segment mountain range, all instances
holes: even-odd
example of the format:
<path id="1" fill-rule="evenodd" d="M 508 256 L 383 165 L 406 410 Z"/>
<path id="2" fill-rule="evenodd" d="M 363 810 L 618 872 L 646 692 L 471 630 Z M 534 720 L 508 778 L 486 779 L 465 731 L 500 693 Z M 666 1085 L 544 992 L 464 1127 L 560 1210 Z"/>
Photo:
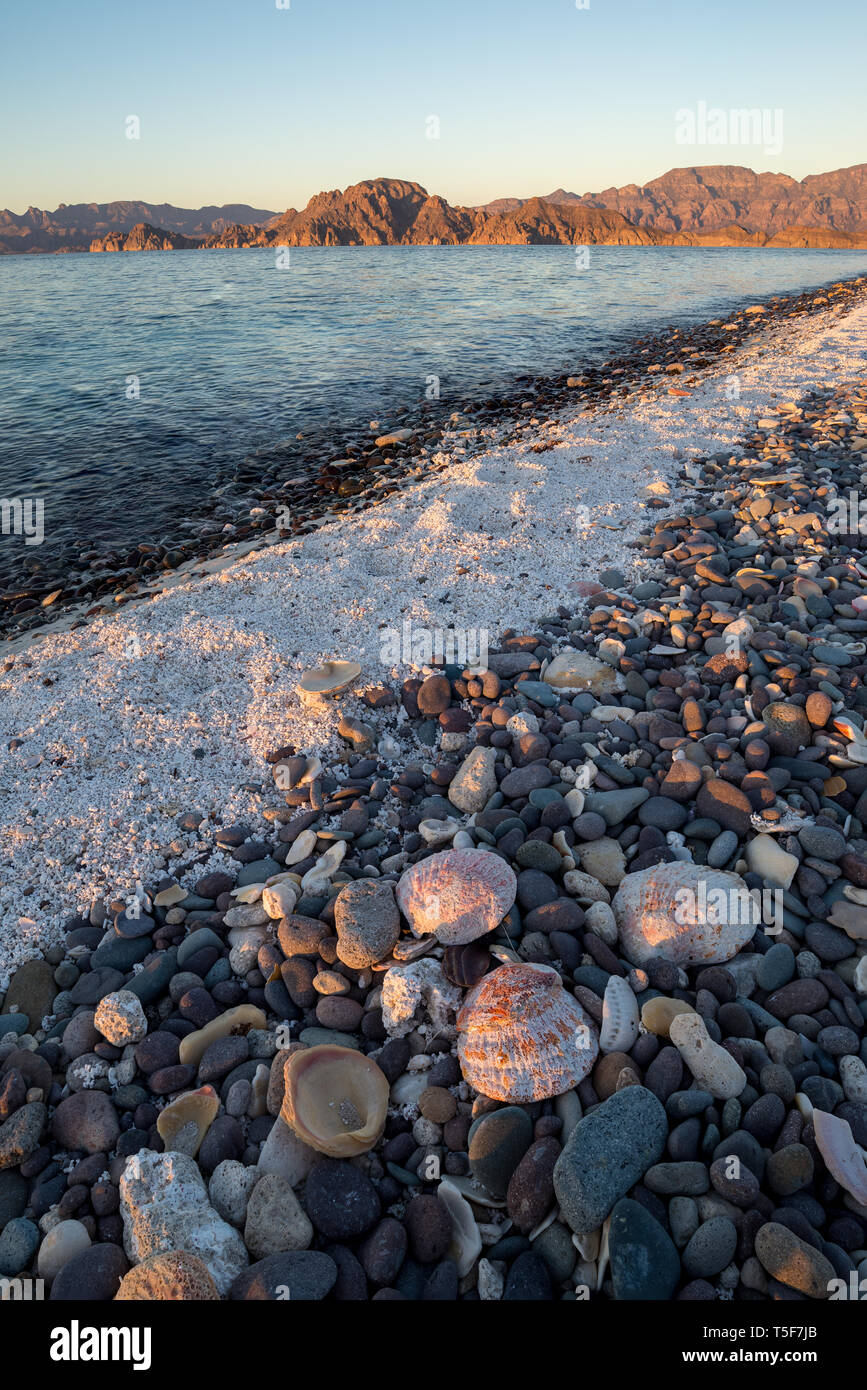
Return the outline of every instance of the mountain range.
<path id="1" fill-rule="evenodd" d="M 507 197 L 473 207 L 455 206 L 412 181 L 381 178 L 314 195 L 303 210 L 288 209 L 283 214 L 239 204 L 192 209 L 142 202 L 62 205 L 53 213 L 30 207 L 24 215 L 0 211 L 0 253 L 174 249 L 260 246 L 446 244 L 611 244 L 846 247 L 867 246 L 867 163 L 796 180 L 784 174 L 760 173 L 736 165 L 677 168 L 643 186 L 634 184 L 581 195 L 561 188 L 545 196 L 523 199 Z"/>

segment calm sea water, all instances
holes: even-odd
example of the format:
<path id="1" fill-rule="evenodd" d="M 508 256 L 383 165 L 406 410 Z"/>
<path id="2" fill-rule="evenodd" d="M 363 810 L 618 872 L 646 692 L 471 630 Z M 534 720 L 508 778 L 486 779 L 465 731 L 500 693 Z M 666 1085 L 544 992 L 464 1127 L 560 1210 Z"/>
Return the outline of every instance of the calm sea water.
<path id="1" fill-rule="evenodd" d="M 44 545 L 25 547 L 21 538 L 0 536 L 0 582 L 11 583 L 35 563 L 51 570 L 96 539 L 120 546 L 140 540 L 170 540 L 201 515 L 209 495 L 238 474 L 255 475 L 257 456 L 271 459 L 299 433 L 318 435 L 335 422 L 380 420 L 388 426 L 397 408 L 421 403 L 430 377 L 438 377 L 442 403 L 456 407 L 470 396 L 503 390 L 516 375 L 574 369 L 600 361 L 626 339 L 667 325 L 696 323 L 767 295 L 793 292 L 867 271 L 867 252 L 593 247 L 588 270 L 579 271 L 571 247 L 293 248 L 287 267 L 277 268 L 274 249 L 1 258 L 0 274 L 0 495 L 45 499 Z"/>

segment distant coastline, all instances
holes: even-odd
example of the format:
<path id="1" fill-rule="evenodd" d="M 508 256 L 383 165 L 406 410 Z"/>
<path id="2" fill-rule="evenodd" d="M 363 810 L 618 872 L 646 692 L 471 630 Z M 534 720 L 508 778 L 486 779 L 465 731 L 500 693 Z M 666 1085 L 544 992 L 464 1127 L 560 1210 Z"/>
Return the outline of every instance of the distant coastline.
<path id="1" fill-rule="evenodd" d="M 795 180 L 786 175 L 761 173 L 734 165 L 674 169 L 645 186 L 631 185 L 580 195 L 560 189 L 542 197 L 501 199 L 474 207 L 454 206 L 413 181 L 379 178 L 315 195 L 301 211 L 291 208 L 280 214 L 238 203 L 195 210 L 142 202 L 62 205 L 52 213 L 29 207 L 24 214 L 0 211 L 0 255 L 186 249 L 230 249 L 260 247 L 415 245 L 622 245 L 844 249 L 867 247 L 867 163 Z"/>

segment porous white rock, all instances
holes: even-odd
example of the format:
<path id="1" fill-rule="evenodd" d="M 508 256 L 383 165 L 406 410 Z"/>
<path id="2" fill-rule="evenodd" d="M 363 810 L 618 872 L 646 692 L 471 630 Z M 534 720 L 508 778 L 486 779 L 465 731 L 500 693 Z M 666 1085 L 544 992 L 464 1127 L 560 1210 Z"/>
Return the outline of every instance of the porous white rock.
<path id="1" fill-rule="evenodd" d="M 120 1182 L 120 1206 L 124 1230 L 123 1245 L 128 1259 L 135 1265 L 152 1255 L 168 1251 L 187 1250 L 196 1255 L 205 1263 L 221 1295 L 225 1295 L 236 1277 L 249 1263 L 249 1256 L 239 1233 L 223 1219 L 210 1203 L 204 1180 L 194 1159 L 184 1154 L 170 1151 L 160 1154 L 144 1148 L 128 1158 Z"/>
<path id="2" fill-rule="evenodd" d="M 448 982 L 438 961 L 428 956 L 407 965 L 393 967 L 386 973 L 382 988 L 383 1023 L 390 1037 L 401 1037 L 410 1032 L 415 1025 L 417 1013 L 423 1007 L 435 1032 L 455 1032 L 453 1018 L 462 1001 L 462 991 Z"/>
<path id="3" fill-rule="evenodd" d="M 121 990 L 104 997 L 97 1006 L 94 1017 L 94 1026 L 112 1046 L 121 1047 L 140 1042 L 146 1036 L 148 1029 L 147 1020 L 140 1000 L 137 995 L 127 990 Z"/>

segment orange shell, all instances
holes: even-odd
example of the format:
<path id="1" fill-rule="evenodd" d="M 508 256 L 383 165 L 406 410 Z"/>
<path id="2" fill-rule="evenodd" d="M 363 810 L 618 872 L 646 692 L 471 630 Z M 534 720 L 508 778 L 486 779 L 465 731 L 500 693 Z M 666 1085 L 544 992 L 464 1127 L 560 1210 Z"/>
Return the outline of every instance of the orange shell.
<path id="1" fill-rule="evenodd" d="M 486 976 L 468 995 L 458 1015 L 458 1054 L 464 1079 L 481 1094 L 500 1101 L 523 1103 L 554 1097 L 573 1089 L 591 1070 L 600 1049 L 594 1025 L 576 1000 L 564 989 L 558 971 L 543 965 L 515 963 L 503 965 Z"/>

